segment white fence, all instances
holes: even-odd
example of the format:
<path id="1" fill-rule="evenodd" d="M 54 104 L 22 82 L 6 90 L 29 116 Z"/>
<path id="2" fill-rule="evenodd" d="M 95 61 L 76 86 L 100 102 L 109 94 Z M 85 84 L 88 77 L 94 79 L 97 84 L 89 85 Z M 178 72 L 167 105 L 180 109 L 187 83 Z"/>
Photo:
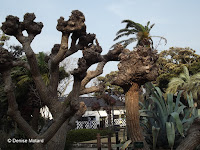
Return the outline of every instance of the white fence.
<path id="1" fill-rule="evenodd" d="M 114 119 L 114 125 L 120 125 L 120 127 L 125 127 L 126 125 L 126 121 L 127 120 L 123 119 L 119 118 L 121 119 Z M 105 122 L 106 123 L 105 126 L 108 127 L 108 119 L 106 119 Z M 113 124 L 113 120 L 111 120 L 111 126 Z"/>
<path id="2" fill-rule="evenodd" d="M 77 126 L 76 129 L 82 129 L 86 128 L 87 129 L 97 129 L 97 121 L 76 121 Z"/>
<path id="3" fill-rule="evenodd" d="M 76 121 L 76 126 L 77 124 L 76 129 L 85 129 L 83 128 L 88 129 L 97 129 L 97 125 L 98 125 L 97 121 Z M 114 125 L 120 125 L 120 127 L 125 127 L 126 125 L 126 120 L 124 119 L 114 119 Z M 108 121 L 106 118 L 105 123 L 105 127 L 108 127 Z M 111 124 L 113 124 L 113 121 L 111 121 Z"/>

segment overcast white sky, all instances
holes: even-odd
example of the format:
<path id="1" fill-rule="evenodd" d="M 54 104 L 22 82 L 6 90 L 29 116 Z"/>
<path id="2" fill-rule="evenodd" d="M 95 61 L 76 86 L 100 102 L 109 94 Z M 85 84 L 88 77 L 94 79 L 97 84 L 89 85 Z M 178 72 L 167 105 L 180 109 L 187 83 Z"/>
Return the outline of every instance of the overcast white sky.
<path id="1" fill-rule="evenodd" d="M 200 24 L 200 1 L 198 0 L 127 0 L 103 0 L 99 1 L 89 0 L 52 0 L 4 0 L 1 2 L 0 17 L 0 23 L 4 21 L 7 15 L 11 15 L 18 16 L 22 21 L 23 15 L 27 12 L 34 12 L 36 16 L 36 21 L 43 22 L 44 26 L 42 33 L 35 38 L 32 44 L 32 46 L 35 52 L 44 51 L 46 52 L 51 50 L 52 46 L 56 43 L 60 43 L 61 33 L 56 30 L 57 19 L 62 15 L 67 20 L 71 13 L 71 11 L 77 9 L 83 12 L 86 18 L 87 31 L 91 33 L 95 33 L 98 40 L 103 49 L 103 53 L 106 53 L 114 43 L 113 40 L 117 31 L 125 26 L 125 25 L 120 22 L 125 19 L 129 19 L 144 25 L 149 21 L 156 24 L 155 25 L 151 32 L 151 35 L 162 36 L 166 38 L 168 42 L 167 45 L 162 44 L 159 48 L 159 51 L 167 49 L 170 47 L 190 47 L 196 50 L 199 55 L 200 53 L 200 28 L 199 30 Z M 112 64 L 106 66 L 105 73 L 107 73 L 116 68 L 116 64 L 110 63 Z M 17 42 L 13 39 L 9 42 L 17 44 Z M 80 56 L 80 51 L 78 55 L 73 57 Z M 132 44 L 129 48 L 133 48 Z M 154 43 L 157 43 L 156 39 Z"/>

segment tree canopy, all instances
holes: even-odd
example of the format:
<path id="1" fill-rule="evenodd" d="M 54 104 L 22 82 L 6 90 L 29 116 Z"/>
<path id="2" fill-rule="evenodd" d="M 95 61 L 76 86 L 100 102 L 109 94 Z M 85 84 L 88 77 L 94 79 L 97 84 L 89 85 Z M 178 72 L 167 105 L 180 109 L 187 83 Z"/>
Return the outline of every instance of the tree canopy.
<path id="1" fill-rule="evenodd" d="M 199 72 L 200 72 L 200 57 L 197 53 L 196 55 L 196 51 L 188 47 L 187 48 L 173 47 L 172 47 L 168 49 L 170 50 L 165 50 L 160 52 L 159 55 L 157 63 L 159 67 L 159 75 L 157 79 L 157 83 L 160 88 L 162 89 L 166 89 L 169 82 L 171 78 L 176 77 L 182 72 L 183 68 L 183 66 L 186 66 L 188 69 L 191 75 L 195 74 Z"/>

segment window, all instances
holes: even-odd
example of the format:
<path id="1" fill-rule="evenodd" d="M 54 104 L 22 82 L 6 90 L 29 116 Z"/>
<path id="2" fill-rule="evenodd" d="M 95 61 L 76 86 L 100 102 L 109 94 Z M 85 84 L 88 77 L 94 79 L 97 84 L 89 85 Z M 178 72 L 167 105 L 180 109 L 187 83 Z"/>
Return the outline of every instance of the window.
<path id="1" fill-rule="evenodd" d="M 119 115 L 114 115 L 114 119 L 119 119 Z"/>

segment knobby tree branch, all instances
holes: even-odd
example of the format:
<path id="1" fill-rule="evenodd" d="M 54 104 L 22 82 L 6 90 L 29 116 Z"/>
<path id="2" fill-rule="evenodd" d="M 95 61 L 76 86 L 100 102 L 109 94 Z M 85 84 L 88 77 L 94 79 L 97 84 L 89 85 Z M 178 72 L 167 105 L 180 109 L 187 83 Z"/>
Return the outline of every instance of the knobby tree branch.
<path id="1" fill-rule="evenodd" d="M 76 120 L 85 113 L 86 107 L 84 103 L 78 101 L 80 95 L 97 91 L 102 88 L 99 86 L 86 88 L 86 85 L 94 78 L 103 73 L 103 69 L 106 63 L 110 61 L 119 61 L 119 54 L 124 50 L 122 46 L 118 45 L 112 50 L 111 50 L 105 55 L 101 55 L 102 49 L 97 40 L 95 34 L 86 33 L 85 17 L 82 12 L 75 10 L 66 22 L 63 17 L 58 18 L 57 30 L 62 32 L 61 44 L 55 44 L 48 59 L 48 65 L 50 77 L 49 78 L 49 85 L 45 85 L 40 72 L 35 54 L 31 47 L 31 43 L 34 39 L 36 35 L 40 34 L 43 27 L 43 23 L 34 21 L 36 17 L 33 13 L 28 13 L 24 15 L 24 19 L 21 23 L 18 17 L 12 16 L 8 16 L 1 27 L 4 33 L 15 37 L 22 45 L 28 62 L 13 59 L 8 51 L 2 48 L 0 50 L 0 70 L 3 74 L 5 86 L 5 90 L 7 94 L 9 105 L 8 113 L 17 123 L 22 130 L 23 130 L 27 137 L 44 139 L 46 144 L 57 132 L 64 122 L 68 121 L 68 129 L 72 128 Z M 54 119 L 53 124 L 43 133 L 37 134 L 23 118 L 19 112 L 11 80 L 10 69 L 17 66 L 22 66 L 31 72 L 36 88 L 42 101 L 50 110 Z M 82 49 L 83 57 L 78 59 L 78 67 L 71 72 L 74 78 L 73 88 L 69 95 L 65 99 L 63 103 L 59 102 L 58 97 L 58 91 L 57 91 L 59 80 L 59 65 L 61 61 L 78 51 Z M 95 71 L 87 71 L 90 66 L 97 63 L 99 63 Z M 27 31 L 28 36 L 23 36 L 23 31 Z M 69 37 L 71 37 L 71 42 L 69 45 Z"/>
<path id="2" fill-rule="evenodd" d="M 35 54 L 32 49 L 30 45 L 32 41 L 38 33 L 39 34 L 40 34 L 43 27 L 43 24 L 40 22 L 34 22 L 35 18 L 36 18 L 34 13 L 27 13 L 24 15 L 24 19 L 23 22 L 20 22 L 18 17 L 12 16 L 7 16 L 6 21 L 2 23 L 2 27 L 1 27 L 4 33 L 15 37 L 22 45 L 28 61 L 30 67 L 30 71 L 32 75 L 34 81 L 39 93 L 42 100 L 47 104 L 48 104 L 48 90 L 43 81 L 39 70 Z M 26 30 L 28 34 L 28 36 L 24 36 L 22 32 L 24 32 L 22 31 Z"/>

